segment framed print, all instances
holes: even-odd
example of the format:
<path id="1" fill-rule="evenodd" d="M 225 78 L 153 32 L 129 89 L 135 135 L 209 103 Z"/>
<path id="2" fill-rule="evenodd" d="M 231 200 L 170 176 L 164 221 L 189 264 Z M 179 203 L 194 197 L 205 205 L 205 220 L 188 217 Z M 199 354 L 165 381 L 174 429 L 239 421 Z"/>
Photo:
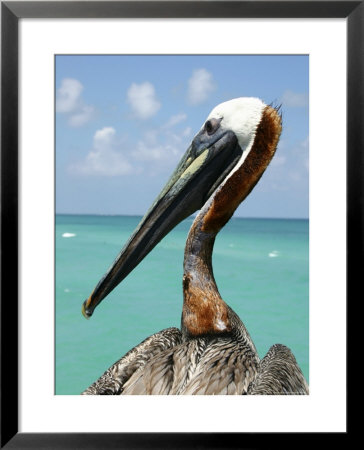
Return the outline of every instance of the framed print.
<path id="1" fill-rule="evenodd" d="M 347 435 L 346 304 L 358 287 L 362 265 L 362 187 L 361 183 L 363 134 L 362 125 L 363 2 L 152 2 L 2 2 L 2 297 L 1 301 L 2 391 L 1 435 L 4 448 L 103 448 L 184 447 L 238 446 L 243 436 L 249 444 L 284 433 L 337 432 Z M 164 276 L 168 287 L 174 252 L 181 259 L 188 228 L 173 237 L 144 270 L 125 289 L 132 308 L 113 300 L 103 302 L 89 323 L 81 315 L 81 304 L 86 317 L 93 313 L 93 288 L 140 220 L 132 216 L 144 214 L 216 104 L 238 97 L 261 97 L 270 108 L 282 106 L 284 128 L 271 171 L 266 173 L 254 192 L 258 201 L 245 204 L 245 231 L 244 251 L 239 249 L 233 227 L 214 247 L 220 259 L 214 263 L 219 287 L 236 311 L 242 295 L 252 299 L 239 314 L 256 342 L 261 359 L 276 341 L 290 346 L 311 389 L 308 396 L 144 396 L 79 395 L 115 361 L 149 335 L 169 326 L 179 327 L 181 293 L 165 290 L 166 304 L 159 299 L 158 289 Z M 270 243 L 261 249 L 265 270 L 271 277 L 258 295 L 270 300 L 258 302 L 248 287 L 260 285 L 260 274 L 248 269 L 249 259 L 256 258 L 262 235 Z M 259 340 L 270 319 L 273 329 L 267 342 Z M 207 122 L 217 129 L 225 116 L 212 116 Z M 246 257 L 245 265 L 233 270 L 229 262 Z M 184 167 L 177 181 L 189 178 L 192 169 Z M 302 299 L 302 310 L 290 310 L 295 299 Z M 204 205 L 199 204 L 177 219 L 186 218 Z M 140 291 L 146 293 L 146 303 L 140 304 Z M 275 228 L 283 230 L 284 240 L 274 233 Z M 284 316 L 274 306 L 281 300 Z M 278 222 L 278 218 L 303 220 Z M 290 245 L 295 256 L 288 259 Z M 123 238 L 114 232 L 122 229 Z"/>
<path id="2" fill-rule="evenodd" d="M 226 358 L 231 344 L 236 352 L 239 338 L 229 338 L 220 350 L 211 355 L 215 335 L 223 338 L 231 320 L 213 312 L 218 304 L 224 311 L 225 297 L 236 314 L 245 315 L 244 324 L 236 324 L 232 329 L 252 352 L 264 355 L 277 339 L 284 341 L 297 360 L 294 387 L 286 387 L 290 395 L 308 393 L 308 227 L 308 91 L 309 67 L 307 55 L 152 55 L 55 55 L 56 94 L 56 320 L 56 395 L 90 395 L 135 393 L 132 378 L 120 386 L 124 365 L 119 363 L 104 376 L 105 368 L 148 336 L 155 336 L 148 341 L 152 347 L 161 340 L 168 350 L 189 354 L 189 346 L 212 339 L 198 363 L 201 368 L 208 357 Z M 197 146 L 199 138 L 193 138 L 193 126 L 207 110 L 218 104 L 225 112 L 219 128 L 230 122 L 228 111 L 255 111 L 255 107 L 264 108 L 278 121 L 270 126 L 280 128 L 280 109 L 263 105 L 262 100 L 238 96 L 245 92 L 259 92 L 264 99 L 282 97 L 285 126 L 280 136 L 280 149 L 254 191 L 236 210 L 232 219 L 215 235 L 213 269 L 189 268 L 194 253 L 186 248 L 183 276 L 180 271 L 186 241 L 200 241 L 203 234 L 194 230 L 199 220 L 207 221 L 204 227 L 208 226 L 210 213 L 191 218 L 191 209 L 201 206 L 201 192 L 206 189 L 203 172 L 198 176 L 200 187 L 197 195 L 193 187 L 195 176 L 187 182 L 190 166 L 185 167 L 183 154 L 190 145 Z M 187 361 L 179 375 L 176 367 L 170 383 L 154 386 L 144 382 L 136 391 L 155 395 L 203 392 L 207 395 L 248 393 L 249 381 L 244 377 L 214 388 L 212 384 L 197 381 L 201 372 L 207 380 L 209 370 L 190 369 L 194 375 L 186 382 L 183 374 Z M 120 304 L 120 292 L 112 293 L 101 306 L 96 288 L 85 304 L 84 285 L 96 283 L 97 273 L 96 266 L 107 268 L 121 249 L 115 244 L 123 233 L 131 235 L 138 226 L 138 230 L 115 264 L 125 280 L 123 296 L 129 300 L 122 310 L 123 327 L 114 309 Z M 193 328 L 187 333 L 200 338 L 188 339 L 179 331 L 181 280 L 207 277 L 210 281 L 203 291 L 211 291 L 209 311 L 214 319 L 207 321 L 208 312 L 196 313 Z M 163 184 L 178 165 L 186 183 L 163 189 Z M 145 247 L 150 253 L 141 270 L 129 271 L 129 264 L 147 254 Z M 275 286 L 268 296 L 257 288 L 264 270 L 271 274 L 261 286 Z M 127 98 L 122 107 L 115 104 L 111 84 Z M 83 150 L 85 137 L 77 144 L 78 137 L 92 130 L 91 148 Z M 231 378 L 216 367 L 209 375 L 227 380 Z M 183 311 L 190 307 L 190 286 L 184 294 Z M 157 203 L 158 209 L 149 210 L 154 198 L 159 191 L 164 191 Z M 70 104 L 69 100 L 82 84 L 84 93 Z M 241 295 L 241 287 L 254 286 L 254 294 Z M 264 333 L 254 327 L 267 320 L 270 325 Z M 114 268 L 101 284 L 114 283 Z M 190 327 L 190 314 L 183 319 L 182 329 Z M 80 304 L 88 321 L 80 320 Z M 243 361 L 255 367 L 255 360 L 248 357 Z M 253 81 L 257 73 L 262 77 L 255 87 Z M 222 192 L 230 186 L 226 180 L 221 186 Z M 197 258 L 205 263 L 209 252 Z M 98 330 L 116 330 L 103 336 Z M 84 342 L 93 342 L 85 354 Z M 220 162 L 217 173 L 225 172 Z M 150 252 L 163 235 L 163 241 Z M 142 220 L 143 211 L 148 211 L 148 216 Z M 78 242 L 90 235 L 90 241 Z M 154 313 L 143 315 L 151 307 Z M 240 120 L 249 123 L 249 116 Z M 217 134 L 211 133 L 213 143 Z"/>

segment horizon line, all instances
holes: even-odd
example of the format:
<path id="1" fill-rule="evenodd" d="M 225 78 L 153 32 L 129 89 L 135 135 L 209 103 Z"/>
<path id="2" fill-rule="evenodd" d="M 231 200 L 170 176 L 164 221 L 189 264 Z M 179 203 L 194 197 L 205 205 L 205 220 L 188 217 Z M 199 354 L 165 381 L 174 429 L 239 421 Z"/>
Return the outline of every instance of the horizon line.
<path id="1" fill-rule="evenodd" d="M 143 217 L 143 214 L 131 214 L 109 213 L 76 213 L 56 212 L 55 215 L 85 216 L 89 216 L 112 217 Z M 309 220 L 309 217 L 265 217 L 243 216 L 237 216 L 233 215 L 230 220 L 233 219 L 251 219 L 274 220 Z M 192 214 L 192 215 L 188 217 L 194 217 L 197 215 Z"/>

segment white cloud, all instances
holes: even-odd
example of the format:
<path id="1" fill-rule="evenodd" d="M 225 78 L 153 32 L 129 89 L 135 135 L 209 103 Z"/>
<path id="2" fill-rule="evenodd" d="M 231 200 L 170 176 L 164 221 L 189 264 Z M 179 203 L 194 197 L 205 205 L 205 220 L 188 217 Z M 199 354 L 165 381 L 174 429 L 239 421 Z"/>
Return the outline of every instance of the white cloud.
<path id="1" fill-rule="evenodd" d="M 102 149 L 111 146 L 115 136 L 116 130 L 112 127 L 104 127 L 103 129 L 97 130 L 94 136 L 94 147 L 97 149 Z"/>
<path id="2" fill-rule="evenodd" d="M 89 121 L 90 121 L 93 116 L 95 110 L 93 106 L 89 105 L 83 105 L 77 112 L 71 115 L 70 116 L 68 120 L 69 125 L 73 126 L 74 127 L 78 127 L 83 125 Z"/>
<path id="3" fill-rule="evenodd" d="M 171 116 L 170 119 L 161 127 L 164 128 L 166 128 L 164 129 L 170 128 L 187 119 L 187 114 L 183 113 L 182 113 Z"/>
<path id="4" fill-rule="evenodd" d="M 190 104 L 195 105 L 202 103 L 207 100 L 210 94 L 216 89 L 216 85 L 213 79 L 212 74 L 205 69 L 201 68 L 194 71 L 191 77 L 188 81 L 188 100 Z"/>
<path id="5" fill-rule="evenodd" d="M 57 90 L 56 101 L 56 111 L 67 115 L 67 121 L 70 126 L 75 127 L 80 127 L 89 121 L 93 116 L 95 109 L 93 106 L 85 104 L 85 103 L 81 96 L 84 87 L 79 80 L 70 78 L 66 78 L 61 81 L 61 87 Z"/>
<path id="6" fill-rule="evenodd" d="M 136 118 L 143 119 L 147 119 L 155 115 L 161 107 L 160 103 L 156 97 L 155 89 L 153 85 L 149 82 L 145 82 L 140 84 L 133 83 L 129 88 L 127 92 L 127 100 L 130 105 L 133 112 Z"/>
<path id="7" fill-rule="evenodd" d="M 164 157 L 168 156 L 168 150 L 172 150 L 172 155 L 176 153 L 175 149 L 170 146 L 161 144 L 152 146 L 148 145 L 145 141 L 142 140 L 137 143 L 137 147 L 133 150 L 132 155 L 136 160 L 145 162 L 158 161 L 162 160 Z"/>
<path id="8" fill-rule="evenodd" d="M 187 144 L 185 143 L 184 132 L 176 133 L 161 128 L 159 129 L 155 129 L 151 132 L 146 132 L 143 137 L 132 150 L 131 155 L 133 159 L 141 164 L 145 164 L 144 169 L 149 173 L 154 175 L 164 171 L 167 168 L 173 169 L 184 152 L 187 148 Z"/>
<path id="9" fill-rule="evenodd" d="M 283 94 L 281 99 L 282 105 L 288 107 L 304 107 L 308 105 L 308 95 L 304 93 L 297 93 L 290 90 L 286 90 Z"/>
<path id="10" fill-rule="evenodd" d="M 179 113 L 171 116 L 166 123 L 159 127 L 151 129 L 145 131 L 142 139 L 138 141 L 131 152 L 132 158 L 141 163 L 157 163 L 154 167 L 148 166 L 147 170 L 151 173 L 156 174 L 159 170 L 163 171 L 166 167 L 170 167 L 177 163 L 179 159 L 187 148 L 188 143 L 187 141 L 191 134 L 191 127 L 186 127 L 180 131 L 174 131 L 174 127 L 187 119 L 187 114 L 183 113 Z"/>
<path id="11" fill-rule="evenodd" d="M 70 172 L 78 174 L 87 175 L 116 176 L 125 175 L 133 173 L 133 168 L 124 154 L 120 150 L 120 144 L 116 138 L 116 130 L 112 127 L 105 127 L 96 131 L 93 140 L 93 149 L 89 152 L 84 160 L 74 164 L 69 167 Z"/>
<path id="12" fill-rule="evenodd" d="M 56 103 L 56 112 L 67 113 L 72 112 L 77 109 L 78 105 L 79 105 L 81 93 L 84 89 L 82 84 L 78 80 L 69 78 L 66 78 L 61 81 L 61 87 L 57 90 Z"/>
<path id="13" fill-rule="evenodd" d="M 154 176 L 163 174 L 172 171 L 186 150 L 190 141 L 192 130 L 189 126 L 183 126 L 178 129 L 177 125 L 187 120 L 187 114 L 180 113 L 171 116 L 164 125 L 158 127 L 146 129 L 138 141 L 133 141 L 125 136 L 122 140 L 117 135 L 116 130 L 112 127 L 104 127 L 96 131 L 94 135 L 92 148 L 83 160 L 69 166 L 69 171 L 74 174 L 83 175 L 118 176 L 134 174 L 145 174 L 149 176 Z"/>

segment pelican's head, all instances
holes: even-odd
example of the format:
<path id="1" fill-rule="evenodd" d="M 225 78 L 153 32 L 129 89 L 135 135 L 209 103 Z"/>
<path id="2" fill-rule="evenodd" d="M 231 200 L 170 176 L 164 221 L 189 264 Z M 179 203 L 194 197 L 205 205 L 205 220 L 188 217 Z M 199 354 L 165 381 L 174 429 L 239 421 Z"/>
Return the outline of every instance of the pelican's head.
<path id="1" fill-rule="evenodd" d="M 211 111 L 169 180 L 124 247 L 117 257 L 109 270 L 100 281 L 88 299 L 84 302 L 82 310 L 85 317 L 89 318 L 98 304 L 127 276 L 168 232 L 184 219 L 203 207 L 209 198 L 217 199 L 215 221 L 220 217 L 220 227 L 228 220 L 235 209 L 251 190 L 259 179 L 273 156 L 281 130 L 281 121 L 277 110 L 265 104 L 257 98 L 238 98 L 220 104 Z"/>

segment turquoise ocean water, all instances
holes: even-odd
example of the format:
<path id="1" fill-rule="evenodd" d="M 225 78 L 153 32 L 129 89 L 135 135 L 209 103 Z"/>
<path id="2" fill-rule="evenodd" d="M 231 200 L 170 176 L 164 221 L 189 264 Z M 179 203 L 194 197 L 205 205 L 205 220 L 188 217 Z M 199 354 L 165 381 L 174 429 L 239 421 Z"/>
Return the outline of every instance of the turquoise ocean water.
<path id="1" fill-rule="evenodd" d="M 113 261 L 141 218 L 126 216 L 56 215 L 56 371 L 55 394 L 79 394 L 101 375 L 105 370 L 131 348 L 153 333 L 171 326 L 179 327 L 182 307 L 182 291 L 183 255 L 186 238 L 193 219 L 187 219 L 174 229 L 116 289 L 101 303 L 90 320 L 86 320 L 81 313 L 81 306 Z M 308 220 L 253 219 L 232 218 L 219 234 L 216 240 L 213 256 L 214 275 L 222 297 L 238 314 L 245 324 L 262 358 L 274 342 L 284 344 L 291 348 L 308 382 L 309 380 L 309 225 Z"/>

